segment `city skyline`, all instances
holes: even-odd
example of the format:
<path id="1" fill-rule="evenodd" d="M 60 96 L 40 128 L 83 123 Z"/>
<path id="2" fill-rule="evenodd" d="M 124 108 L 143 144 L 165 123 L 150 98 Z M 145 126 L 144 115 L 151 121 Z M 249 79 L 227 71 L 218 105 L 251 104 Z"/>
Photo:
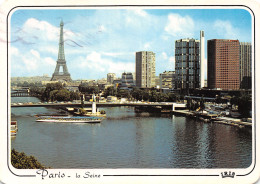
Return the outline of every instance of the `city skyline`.
<path id="1" fill-rule="evenodd" d="M 175 40 L 186 38 L 200 39 L 200 30 L 205 30 L 205 52 L 207 47 L 206 40 L 213 39 L 237 39 L 242 42 L 252 42 L 251 37 L 251 16 L 246 10 L 240 9 L 162 9 L 103 9 L 73 10 L 48 10 L 41 9 L 37 10 L 16 10 L 11 17 L 11 35 L 10 39 L 11 45 L 10 53 L 11 57 L 11 77 L 40 76 L 44 74 L 51 76 L 55 68 L 58 55 L 59 29 L 59 25 L 61 18 L 64 22 L 65 56 L 70 74 L 73 80 L 80 79 L 95 79 L 106 78 L 107 73 L 115 73 L 118 77 L 124 72 L 135 72 L 135 53 L 139 51 L 151 51 L 156 53 L 156 76 L 158 76 L 166 70 L 175 70 L 175 61 L 174 56 Z M 207 55 L 205 55 L 205 63 L 207 63 Z"/>

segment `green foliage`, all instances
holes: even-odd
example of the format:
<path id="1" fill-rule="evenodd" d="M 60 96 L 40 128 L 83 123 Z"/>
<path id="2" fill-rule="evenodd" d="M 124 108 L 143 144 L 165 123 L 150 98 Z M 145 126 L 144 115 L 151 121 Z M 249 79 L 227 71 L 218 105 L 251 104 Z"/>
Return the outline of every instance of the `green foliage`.
<path id="1" fill-rule="evenodd" d="M 199 104 L 200 109 L 202 112 L 205 108 L 205 103 L 203 98 L 201 98 Z"/>
<path id="2" fill-rule="evenodd" d="M 232 106 L 233 107 L 234 105 L 238 107 L 238 112 L 242 115 L 240 116 L 246 118 L 250 117 L 250 112 L 252 109 L 252 100 L 251 95 L 250 95 L 243 93 L 238 96 L 234 96 L 230 99 L 230 103 Z"/>
<path id="3" fill-rule="evenodd" d="M 80 92 L 83 93 L 91 94 L 95 93 L 95 94 L 99 93 L 99 89 L 100 90 L 98 86 L 94 85 L 90 85 L 86 83 L 83 83 L 78 86 L 80 87 L 78 87 Z"/>
<path id="4" fill-rule="evenodd" d="M 24 152 L 20 153 L 18 152 L 14 149 L 12 149 L 11 154 L 11 163 L 13 166 L 14 167 L 18 169 L 45 169 L 47 168 L 40 163 L 37 160 L 34 156 L 26 156 Z"/>
<path id="5" fill-rule="evenodd" d="M 146 101 L 155 102 L 175 102 L 180 100 L 180 97 L 173 93 L 166 93 L 160 92 L 155 89 L 150 90 L 148 91 L 137 88 L 135 88 L 131 91 L 130 96 L 133 98 L 140 101 L 142 100 Z"/>
<path id="6" fill-rule="evenodd" d="M 80 94 L 77 92 L 70 92 L 70 100 L 79 100 L 80 98 Z"/>
<path id="7" fill-rule="evenodd" d="M 52 92 L 52 99 L 54 95 L 54 91 L 53 93 L 52 91 L 56 90 L 60 90 L 63 89 L 62 83 L 58 82 L 56 83 L 49 83 L 47 84 L 43 94 L 42 95 L 41 99 L 44 101 L 48 101 L 51 100 L 51 92 Z"/>
<path id="8" fill-rule="evenodd" d="M 70 99 L 70 92 L 66 89 L 60 89 L 62 90 L 58 90 L 58 92 L 56 94 L 56 100 L 59 101 L 69 101 Z"/>
<path id="9" fill-rule="evenodd" d="M 43 96 L 42 95 L 44 92 L 44 88 L 35 86 L 31 87 L 30 86 L 30 91 L 31 95 L 39 96 Z"/>
<path id="10" fill-rule="evenodd" d="M 244 94 L 240 97 L 239 96 L 238 106 L 238 110 L 242 117 L 246 118 L 250 117 L 250 112 L 252 109 L 252 101 L 251 96 Z"/>
<path id="11" fill-rule="evenodd" d="M 62 84 L 59 82 L 57 83 L 51 83 L 47 84 L 47 85 L 43 93 L 42 94 L 41 99 L 44 101 L 69 101 L 76 100 L 80 99 L 80 97 L 79 93 L 75 92 L 71 92 L 64 88 Z"/>
<path id="12" fill-rule="evenodd" d="M 117 96 L 118 95 L 117 90 L 117 88 L 115 88 L 112 86 L 108 87 L 107 89 L 105 89 L 104 93 L 104 97 L 111 96 Z"/>

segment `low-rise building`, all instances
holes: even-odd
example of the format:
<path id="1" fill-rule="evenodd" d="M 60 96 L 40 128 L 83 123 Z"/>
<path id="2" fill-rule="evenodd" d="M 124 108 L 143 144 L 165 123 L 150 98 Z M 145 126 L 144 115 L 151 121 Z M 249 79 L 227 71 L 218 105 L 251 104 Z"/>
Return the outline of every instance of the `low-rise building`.
<path id="1" fill-rule="evenodd" d="M 122 73 L 121 83 L 120 88 L 123 89 L 128 89 L 133 87 L 134 85 L 133 74 L 130 72 L 126 72 Z"/>
<path id="2" fill-rule="evenodd" d="M 162 88 L 171 89 L 175 87 L 174 82 L 175 84 L 175 71 L 166 71 L 162 73 L 159 76 L 159 83 L 161 90 Z"/>

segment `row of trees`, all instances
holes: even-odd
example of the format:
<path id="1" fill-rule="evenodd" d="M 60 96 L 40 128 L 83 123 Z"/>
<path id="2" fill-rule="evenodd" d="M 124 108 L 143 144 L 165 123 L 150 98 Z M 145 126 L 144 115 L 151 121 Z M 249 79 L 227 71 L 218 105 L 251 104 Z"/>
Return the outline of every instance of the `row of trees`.
<path id="1" fill-rule="evenodd" d="M 174 94 L 172 93 L 164 93 L 160 92 L 155 89 L 148 90 L 144 90 L 137 88 L 132 88 L 134 89 L 130 91 L 128 90 L 119 89 L 112 87 L 108 87 L 104 92 L 104 97 L 110 96 L 114 96 L 126 98 L 133 100 L 137 100 L 142 101 L 142 100 L 146 101 L 155 102 L 174 102 L 178 101 L 183 100 L 183 96 Z"/>
<path id="2" fill-rule="evenodd" d="M 79 100 L 81 92 L 87 94 L 99 93 L 100 91 L 99 87 L 95 85 L 89 85 L 85 83 L 80 84 L 79 88 L 80 93 L 73 92 L 66 90 L 62 84 L 63 83 L 51 83 L 47 84 L 46 88 L 36 86 L 32 86 L 30 89 L 33 94 L 40 96 L 41 100 L 46 101 L 62 101 Z M 172 93 L 164 93 L 160 92 L 155 89 L 147 90 L 137 88 L 133 88 L 131 91 L 117 88 L 111 86 L 103 91 L 103 97 L 111 96 L 115 96 L 123 98 L 127 98 L 131 100 L 147 101 L 154 102 L 177 102 L 184 99 L 183 95 Z M 249 117 L 251 109 L 252 101 L 251 96 L 245 93 L 241 93 L 240 95 L 234 95 L 230 100 L 232 107 L 237 107 L 238 110 L 242 117 Z M 205 107 L 203 98 L 199 101 L 194 101 L 190 99 L 187 99 L 187 105 L 189 110 L 195 110 L 199 108 L 203 110 Z M 221 103 L 223 100 L 220 95 L 216 95 L 216 103 Z M 228 101 L 225 99 L 225 103 Z"/>
<path id="3" fill-rule="evenodd" d="M 31 93 L 34 95 L 39 96 L 41 100 L 46 101 L 66 101 L 79 100 L 80 98 L 80 94 L 77 92 L 70 91 L 64 88 L 63 84 L 59 82 L 57 83 L 50 83 L 46 85 L 46 88 L 41 88 L 34 86 L 30 88 Z"/>
<path id="4" fill-rule="evenodd" d="M 43 86 L 41 82 L 31 82 L 23 81 L 25 82 L 11 83 L 11 85 L 16 85 L 18 87 L 33 87 L 37 86 L 38 87 L 42 87 Z"/>

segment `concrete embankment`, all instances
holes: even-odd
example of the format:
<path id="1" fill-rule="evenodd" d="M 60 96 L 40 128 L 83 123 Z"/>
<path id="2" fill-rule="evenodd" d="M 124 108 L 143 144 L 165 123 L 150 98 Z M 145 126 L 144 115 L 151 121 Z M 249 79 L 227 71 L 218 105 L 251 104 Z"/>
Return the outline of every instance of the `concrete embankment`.
<path id="1" fill-rule="evenodd" d="M 191 111 L 187 110 L 176 110 L 171 112 L 176 115 L 180 115 L 195 118 L 197 118 L 205 122 L 211 122 L 224 124 L 233 126 L 237 126 L 241 128 L 244 127 L 252 127 L 252 123 L 251 122 L 247 122 L 243 121 L 240 119 L 228 117 L 219 117 L 215 114 L 207 114 L 196 112 Z"/>

